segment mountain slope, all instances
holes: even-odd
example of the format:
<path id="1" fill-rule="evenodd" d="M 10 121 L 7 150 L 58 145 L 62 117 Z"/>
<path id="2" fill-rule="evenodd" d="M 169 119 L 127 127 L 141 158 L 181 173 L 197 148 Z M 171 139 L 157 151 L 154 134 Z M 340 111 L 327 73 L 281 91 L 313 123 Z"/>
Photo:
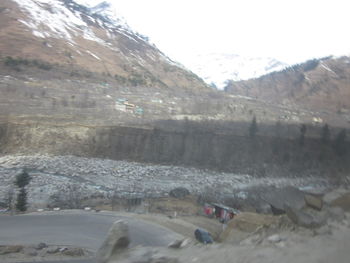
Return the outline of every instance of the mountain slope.
<path id="1" fill-rule="evenodd" d="M 268 102 L 277 104 L 281 103 L 285 105 L 296 105 L 301 108 L 318 111 L 325 111 L 343 113 L 348 114 L 350 110 L 350 57 L 345 57 L 335 58 L 330 57 L 326 58 L 310 60 L 302 64 L 296 65 L 279 72 L 275 72 L 261 77 L 257 79 L 229 83 L 225 89 L 229 93 L 251 97 Z"/>
<path id="2" fill-rule="evenodd" d="M 3 0 L 0 5 L 0 23 L 1 27 L 0 36 L 0 48 L 2 57 L 9 56 L 30 59 L 36 59 L 67 66 L 74 68 L 81 68 L 89 71 L 102 73 L 108 75 L 114 76 L 122 82 L 130 82 L 134 84 L 159 87 L 182 88 L 206 88 L 205 84 L 196 76 L 172 61 L 161 52 L 144 37 L 132 31 L 122 19 L 114 16 L 107 3 L 103 3 L 95 7 L 91 8 L 80 5 L 71 0 Z"/>

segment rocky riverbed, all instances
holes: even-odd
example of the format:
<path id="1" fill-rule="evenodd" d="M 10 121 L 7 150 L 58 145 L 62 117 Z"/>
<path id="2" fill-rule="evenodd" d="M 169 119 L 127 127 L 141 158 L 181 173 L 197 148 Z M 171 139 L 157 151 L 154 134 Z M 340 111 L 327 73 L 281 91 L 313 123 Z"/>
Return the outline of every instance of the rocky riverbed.
<path id="1" fill-rule="evenodd" d="M 27 189 L 30 207 L 46 207 L 53 195 L 66 194 L 73 189 L 79 192 L 81 199 L 96 196 L 107 198 L 116 193 L 120 196 L 125 196 L 131 193 L 141 193 L 148 197 L 158 197 L 167 196 L 169 191 L 177 187 L 185 187 L 194 195 L 210 191 L 215 194 L 236 196 L 243 199 L 247 197 L 249 190 L 254 188 L 295 186 L 301 188 L 324 189 L 331 186 L 330 180 L 323 177 L 310 176 L 301 178 L 282 177 L 256 177 L 244 174 L 221 173 L 216 171 L 202 170 L 193 168 L 162 165 L 155 165 L 131 162 L 92 158 L 86 158 L 71 156 L 33 155 L 29 156 L 17 155 L 0 156 L 0 201 L 5 199 L 9 190 L 14 187 L 15 176 L 25 169 L 33 177 Z"/>

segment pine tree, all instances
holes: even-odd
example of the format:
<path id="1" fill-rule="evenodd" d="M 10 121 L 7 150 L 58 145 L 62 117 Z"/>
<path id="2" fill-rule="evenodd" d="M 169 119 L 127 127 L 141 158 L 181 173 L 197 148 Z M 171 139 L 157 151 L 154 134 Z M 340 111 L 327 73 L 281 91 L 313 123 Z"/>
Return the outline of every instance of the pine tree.
<path id="1" fill-rule="evenodd" d="M 20 188 L 22 188 L 29 184 L 29 183 L 31 179 L 30 175 L 24 170 L 22 173 L 17 175 L 16 178 L 15 185 Z"/>
<path id="2" fill-rule="evenodd" d="M 19 211 L 23 212 L 27 210 L 27 193 L 24 187 L 20 188 L 20 191 L 17 197 L 16 208 Z"/>
<path id="3" fill-rule="evenodd" d="M 252 120 L 251 124 L 249 128 L 249 136 L 252 138 L 254 138 L 258 130 L 257 123 L 255 115 Z"/>
<path id="4" fill-rule="evenodd" d="M 328 144 L 330 141 L 331 136 L 330 131 L 328 124 L 325 124 L 322 129 L 321 138 L 321 139 L 324 144 Z"/>
<path id="5" fill-rule="evenodd" d="M 307 128 L 305 124 L 302 124 L 300 128 L 300 133 L 299 142 L 302 147 L 304 145 L 306 130 L 307 132 Z"/>
<path id="6" fill-rule="evenodd" d="M 17 175 L 16 178 L 15 184 L 19 189 L 20 187 L 19 193 L 17 196 L 16 209 L 19 211 L 23 212 L 27 210 L 27 193 L 25 188 L 29 183 L 31 179 L 30 175 L 24 170 L 21 174 Z"/>
<path id="7" fill-rule="evenodd" d="M 336 153 L 340 156 L 345 155 L 347 152 L 346 135 L 346 130 L 344 129 L 342 129 L 338 134 L 335 139 L 333 146 Z"/>

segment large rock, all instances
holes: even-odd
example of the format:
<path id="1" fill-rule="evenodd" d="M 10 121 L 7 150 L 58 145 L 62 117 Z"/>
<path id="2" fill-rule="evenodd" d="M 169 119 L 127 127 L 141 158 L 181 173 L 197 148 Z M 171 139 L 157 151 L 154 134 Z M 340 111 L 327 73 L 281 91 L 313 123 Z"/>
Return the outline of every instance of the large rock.
<path id="1" fill-rule="evenodd" d="M 61 253 L 64 255 L 70 256 L 73 257 L 80 257 L 85 255 L 84 250 L 81 248 L 69 248 L 65 250 Z"/>
<path id="2" fill-rule="evenodd" d="M 176 240 L 172 242 L 168 245 L 168 248 L 176 248 L 176 249 L 181 247 L 183 240 Z"/>
<path id="3" fill-rule="evenodd" d="M 304 197 L 305 203 L 310 207 L 319 210 L 321 210 L 323 206 L 323 201 L 321 197 L 308 194 L 307 193 Z"/>
<path id="4" fill-rule="evenodd" d="M 34 247 L 36 248 L 34 249 L 41 250 L 48 247 L 46 243 L 42 242 L 38 244 Z"/>
<path id="5" fill-rule="evenodd" d="M 18 245 L 14 245 L 12 246 L 0 246 L 0 255 L 10 254 L 15 253 L 20 253 L 23 248 L 23 246 Z"/>
<path id="6" fill-rule="evenodd" d="M 285 205 L 285 210 L 290 220 L 297 225 L 300 226 L 308 228 L 317 228 L 325 224 L 326 222 L 326 218 L 323 214 L 319 214 L 313 213 L 313 214 L 300 210 L 293 208 L 287 205 Z"/>
<path id="7" fill-rule="evenodd" d="M 339 222 L 343 221 L 346 217 L 344 210 L 340 207 L 327 207 L 326 211 L 328 216 L 328 219 L 332 221 L 336 221 Z"/>
<path id="8" fill-rule="evenodd" d="M 20 252 L 22 253 L 29 256 L 36 256 L 38 255 L 38 251 L 33 247 L 24 247 L 22 251 Z"/>
<path id="9" fill-rule="evenodd" d="M 189 190 L 183 187 L 180 187 L 176 188 L 170 191 L 169 194 L 171 197 L 178 198 L 183 198 L 189 195 L 190 195 L 190 194 Z"/>
<path id="10" fill-rule="evenodd" d="M 98 263 L 104 263 L 108 262 L 110 258 L 111 258 L 117 254 L 122 252 L 123 250 L 127 249 L 130 242 L 129 238 L 128 227 L 126 223 L 120 220 L 119 220 L 115 222 L 109 230 L 107 237 L 100 248 L 97 253 L 97 259 Z"/>
<path id="11" fill-rule="evenodd" d="M 276 216 L 260 214 L 247 212 L 242 212 L 229 221 L 225 230 L 220 234 L 219 240 L 224 243 L 236 245 L 240 243 L 243 239 L 244 240 L 252 233 L 263 227 L 269 227 L 275 225 L 279 225 L 281 218 Z"/>
<path id="12" fill-rule="evenodd" d="M 54 247 L 49 247 L 46 251 L 46 253 L 50 254 L 54 254 L 60 252 L 60 247 L 56 246 L 52 246 Z"/>
<path id="13" fill-rule="evenodd" d="M 267 238 L 267 242 L 268 241 L 272 243 L 277 243 L 282 241 L 283 239 L 279 234 L 275 234 L 270 236 Z"/>
<path id="14" fill-rule="evenodd" d="M 260 193 L 260 198 L 266 202 L 271 205 L 272 212 L 275 214 L 282 214 L 286 212 L 285 210 L 285 206 L 291 207 L 295 209 L 300 209 L 305 206 L 305 202 L 304 199 L 305 193 L 300 190 L 299 189 L 294 187 L 288 186 L 288 187 L 276 189 L 271 189 L 261 194 Z"/>
<path id="15" fill-rule="evenodd" d="M 345 211 L 350 212 L 350 192 L 347 192 L 334 200 L 330 203 L 331 205 L 332 206 L 339 207 L 343 209 Z"/>
<path id="16" fill-rule="evenodd" d="M 325 204 L 331 205 L 335 200 L 340 198 L 350 192 L 349 191 L 348 189 L 341 188 L 337 188 L 339 189 L 335 189 L 327 193 L 323 196 L 323 200 Z"/>
<path id="17" fill-rule="evenodd" d="M 237 215 L 231 220 L 230 220 L 228 224 L 228 228 L 233 228 L 241 231 L 246 232 L 252 233 L 253 232 L 257 229 L 262 226 L 268 226 L 279 223 L 280 218 L 275 216 L 269 215 L 260 214 L 248 212 L 244 212 Z"/>

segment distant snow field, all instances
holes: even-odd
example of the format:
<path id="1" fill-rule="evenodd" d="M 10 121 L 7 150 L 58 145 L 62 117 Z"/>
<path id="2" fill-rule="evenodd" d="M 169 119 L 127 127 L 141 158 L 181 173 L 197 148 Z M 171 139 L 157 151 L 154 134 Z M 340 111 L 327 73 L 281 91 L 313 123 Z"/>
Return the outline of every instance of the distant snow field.
<path id="1" fill-rule="evenodd" d="M 207 54 L 200 54 L 189 57 L 186 61 L 182 61 L 184 65 L 191 70 L 209 84 L 215 84 L 216 87 L 221 90 L 225 87 L 227 81 L 230 80 L 236 81 L 257 78 L 261 76 L 275 71 L 279 71 L 287 67 L 287 64 L 273 58 L 265 57 L 246 57 L 235 54 L 221 53 L 211 53 Z"/>

